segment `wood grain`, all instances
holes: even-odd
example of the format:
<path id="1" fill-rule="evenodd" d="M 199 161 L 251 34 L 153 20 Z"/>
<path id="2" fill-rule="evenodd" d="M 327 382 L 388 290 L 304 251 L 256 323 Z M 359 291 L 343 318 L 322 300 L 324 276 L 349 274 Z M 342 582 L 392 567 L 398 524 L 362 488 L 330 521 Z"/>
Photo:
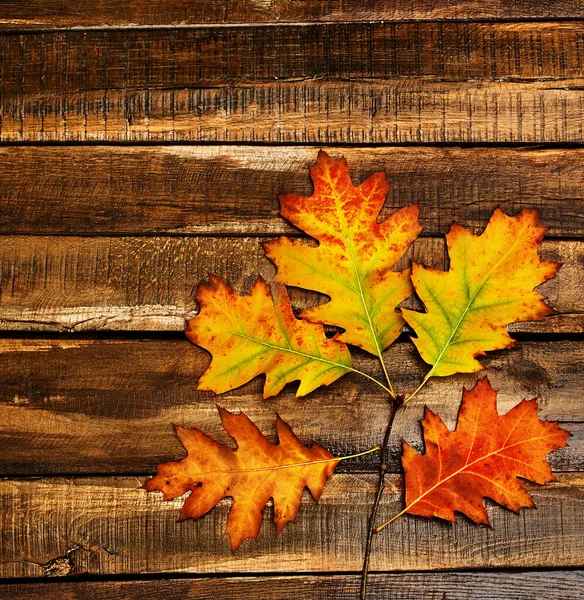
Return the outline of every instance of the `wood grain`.
<path id="1" fill-rule="evenodd" d="M 223 28 L 212 27 L 172 30 L 67 31 L 18 35 L 0 34 L 0 55 L 4 60 L 2 90 L 9 98 L 18 93 L 33 97 L 38 94 L 59 94 L 101 89 L 107 90 L 172 89 L 281 82 L 303 80 L 329 81 L 348 80 L 360 82 L 402 78 L 431 78 L 437 81 L 528 81 L 581 79 L 583 50 L 580 43 L 584 30 L 584 22 L 515 23 L 410 22 L 406 23 L 352 23 L 262 27 L 247 26 Z"/>
<path id="2" fill-rule="evenodd" d="M 303 399 L 295 398 L 295 385 L 289 386 L 277 398 L 261 401 L 262 377 L 221 396 L 196 390 L 196 381 L 209 363 L 209 354 L 184 340 L 72 340 L 1 340 L 0 345 L 0 424 L 0 474 L 11 475 L 126 473 L 153 473 L 157 464 L 184 457 L 184 451 L 173 431 L 171 423 L 200 428 L 223 443 L 230 443 L 217 415 L 216 403 L 232 411 L 245 411 L 272 440 L 275 432 L 275 410 L 290 424 L 304 442 L 318 441 L 339 457 L 370 449 L 382 441 L 388 414 L 387 398 L 376 385 L 357 375 L 349 375 Z M 499 391 L 499 412 L 505 413 L 524 398 L 539 397 L 540 418 L 560 421 L 573 435 L 567 447 L 549 455 L 554 470 L 584 470 L 584 399 L 581 393 L 581 366 L 584 362 L 584 342 L 566 342 L 521 342 L 516 349 L 491 354 L 484 360 L 493 387 Z M 463 387 L 472 387 L 481 373 L 432 380 L 416 399 L 398 414 L 390 443 L 390 470 L 398 472 L 402 437 L 421 450 L 422 442 L 419 424 L 425 403 L 444 419 L 448 426 L 454 428 Z M 427 370 L 410 343 L 397 343 L 385 353 L 385 362 L 398 392 L 413 391 Z M 356 472 L 377 470 L 379 455 L 343 462 L 338 469 Z M 355 360 L 357 368 L 381 378 L 380 366 L 374 359 L 356 351 Z"/>
<path id="3" fill-rule="evenodd" d="M 0 330 L 25 331 L 60 331 L 64 332 L 134 330 L 151 331 L 184 331 L 186 318 L 191 318 L 197 313 L 193 293 L 197 285 L 211 274 L 221 275 L 241 293 L 248 291 L 259 273 L 268 281 L 274 277 L 275 267 L 264 256 L 257 237 L 220 238 L 212 237 L 104 237 L 91 238 L 62 236 L 0 236 Z M 542 256 L 565 263 L 557 277 L 540 288 L 559 314 L 544 321 L 512 325 L 513 331 L 544 332 L 583 331 L 582 300 L 584 293 L 584 257 L 582 244 L 578 242 L 549 240 L 543 243 Z M 445 268 L 444 239 L 420 238 L 397 267 L 405 268 L 411 260 Z M 297 291 L 293 295 L 293 304 L 299 309 L 316 300 L 314 294 Z"/>
<path id="4" fill-rule="evenodd" d="M 0 597 L 21 600 L 41 597 L 45 600 L 110 600 L 117 597 L 126 600 L 158 600 L 163 597 L 172 600 L 280 600 L 293 597 L 298 600 L 358 600 L 360 579 L 354 575 L 300 576 L 263 576 L 207 578 L 180 578 L 159 580 L 67 582 L 0 584 Z M 368 580 L 368 590 L 371 598 L 378 600 L 434 600 L 441 598 L 451 600 L 534 600 L 544 589 L 547 600 L 580 600 L 584 592 L 584 572 L 579 570 L 502 572 L 494 570 L 490 572 L 401 573 L 371 574 Z"/>
<path id="5" fill-rule="evenodd" d="M 446 142 L 582 142 L 582 23 L 416 23 L 371 23 L 266 27 L 203 28 L 172 30 L 75 31 L 0 36 L 0 61 L 2 68 L 1 141 L 60 141 L 91 140 L 124 141 L 187 140 L 191 141 L 353 143 Z"/>
<path id="6" fill-rule="evenodd" d="M 583 143 L 584 104 L 579 82 L 563 81 L 560 88 L 557 83 L 485 83 L 481 85 L 460 83 L 433 83 L 409 79 L 407 85 L 395 79 L 382 84 L 295 83 L 267 84 L 250 87 L 232 87 L 170 91 L 166 90 L 84 92 L 12 103 L 4 101 L 0 142 L 72 142 L 95 141 L 124 142 L 199 142 L 351 144 L 449 143 Z"/>
<path id="7" fill-rule="evenodd" d="M 277 216 L 277 192 L 311 192 L 306 169 L 321 145 L 362 144 L 370 147 L 330 149 L 348 158 L 355 181 L 385 167 L 393 185 L 383 217 L 402 205 L 421 202 L 425 235 L 406 258 L 445 268 L 444 232 L 453 219 L 480 230 L 497 204 L 512 214 L 526 206 L 537 206 L 550 230 L 542 255 L 565 263 L 558 279 L 541 288 L 559 313 L 543 322 L 512 326 L 515 333 L 542 335 L 484 359 L 504 413 L 524 397 L 539 396 L 541 418 L 557 420 L 573 434 L 567 447 L 549 455 L 559 481 L 544 487 L 527 484 L 539 508 L 518 515 L 489 503 L 493 529 L 475 526 L 462 516 L 456 525 L 406 516 L 374 540 L 373 571 L 369 595 L 381 599 L 571 600 L 584 595 L 584 556 L 584 417 L 581 379 L 584 360 L 584 289 L 583 132 L 584 112 L 584 4 L 579 0 L 414 0 L 410 2 L 339 0 L 145 0 L 78 2 L 71 0 L 0 1 L 0 142 L 13 144 L 0 149 L 0 330 L 18 332 L 0 342 L 0 598 L 188 598 L 357 600 L 366 524 L 376 484 L 377 455 L 342 463 L 317 506 L 306 494 L 297 522 L 277 537 L 268 518 L 258 538 L 232 557 L 224 533 L 229 500 L 198 522 L 176 523 L 180 503 L 137 489 L 158 463 L 184 456 L 170 423 L 200 427 L 226 444 L 214 405 L 247 412 L 273 440 L 275 409 L 308 441 L 318 441 L 339 456 L 364 450 L 381 442 L 389 407 L 375 385 L 352 375 L 299 401 L 291 385 L 276 399 L 260 402 L 261 378 L 220 397 L 194 389 L 210 357 L 178 336 L 148 336 L 148 332 L 183 332 L 185 319 L 196 315 L 193 288 L 213 271 L 244 292 L 259 272 L 270 281 L 274 272 L 257 243 L 267 235 L 301 234 Z M 461 389 L 472 385 L 479 374 L 433 380 L 397 418 L 389 449 L 390 472 L 378 519 L 394 515 L 403 505 L 399 460 L 401 437 L 423 450 L 418 420 L 426 403 L 454 428 Z M 397 390 L 413 390 L 427 369 L 409 342 L 400 341 L 384 356 Z M 291 290 L 295 308 L 324 300 L 314 293 Z M 356 351 L 356 366 L 380 377 L 378 364 Z M 504 148 L 504 144 L 557 144 L 555 149 Z M 55 576 L 87 576 L 85 581 L 39 583 Z M 442 146 L 498 143 L 497 148 Z M 142 332 L 139 337 L 113 335 L 117 330 Z M 51 337 L 21 337 L 31 332 L 57 333 Z"/>
<path id="8" fill-rule="evenodd" d="M 277 194 L 291 191 L 306 195 L 313 193 L 307 169 L 316 159 L 318 147 L 196 146 L 0 147 L 0 234 L 128 234 L 267 235 L 299 233 L 279 216 Z M 355 183 L 361 182 L 374 171 L 386 170 L 391 186 L 382 219 L 401 206 L 420 202 L 423 235 L 445 234 L 453 220 L 472 227 L 483 227 L 497 205 L 511 215 L 525 207 L 538 207 L 550 237 L 584 237 L 584 149 L 520 150 L 504 148 L 370 147 L 326 149 L 334 157 L 346 156 Z"/>
<path id="9" fill-rule="evenodd" d="M 24 2 L 5 0 L 0 5 L 0 25 L 3 29 L 28 30 L 60 28 L 184 26 L 206 24 L 333 22 L 342 21 L 381 21 L 427 19 L 438 20 L 495 19 L 567 19 L 584 17 L 584 8 L 579 0 L 448 0 L 412 0 L 402 3 L 391 0 L 364 1 L 354 0 L 307 0 L 299 3 L 286 0 L 273 0 L 266 2 L 255 0 L 234 1 L 202 0 L 132 0 L 122 3 L 112 0 L 102 0 L 81 4 L 73 0 L 28 0 Z"/>
<path id="10" fill-rule="evenodd" d="M 21 480 L 0 481 L 0 531 L 3 553 L 0 575 L 4 577 L 42 577 L 48 575 L 60 559 L 60 573 L 70 575 L 93 574 L 179 573 L 354 572 L 361 568 L 367 514 L 374 494 L 375 475 L 338 474 L 329 480 L 318 505 L 306 497 L 295 522 L 276 538 L 270 520 L 264 520 L 257 542 L 246 542 L 234 557 L 230 551 L 223 530 L 229 503 L 225 500 L 199 521 L 176 522 L 180 501 L 163 502 L 158 494 L 138 489 L 145 479 L 128 477 Z M 493 528 L 480 527 L 462 517 L 454 524 L 408 517 L 398 520 L 376 538 L 371 559 L 371 570 L 426 570 L 487 567 L 496 568 L 579 566 L 584 559 L 584 520 L 581 509 L 584 492 L 584 477 L 579 474 L 558 474 L 558 481 L 543 487 L 527 484 L 538 510 L 523 510 L 519 515 L 492 505 L 487 509 Z M 380 506 L 379 519 L 386 519 L 398 512 L 402 503 L 401 476 L 391 475 Z"/>

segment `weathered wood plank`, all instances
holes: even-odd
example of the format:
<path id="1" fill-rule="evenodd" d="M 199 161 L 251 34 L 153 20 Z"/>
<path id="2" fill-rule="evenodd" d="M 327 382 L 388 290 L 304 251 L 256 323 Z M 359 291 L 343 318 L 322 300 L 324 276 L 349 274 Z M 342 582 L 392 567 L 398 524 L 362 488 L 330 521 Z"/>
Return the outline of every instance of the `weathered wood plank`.
<path id="1" fill-rule="evenodd" d="M 16 0 L 4 0 L 0 5 L 0 26 L 4 29 L 27 30 L 85 27 L 136 27 L 184 26 L 206 24 L 339 22 L 344 21 L 441 20 L 503 19 L 567 19 L 584 17 L 584 8 L 579 0 L 516 0 L 512 2 L 505 0 L 411 0 L 406 3 L 384 0 L 365 2 L 357 0 L 316 0 L 293 2 L 286 0 L 256 1 L 178 0 L 132 0 L 122 3 L 112 0 L 103 0 L 81 4 L 73 0 L 29 0 L 23 3 Z"/>
<path id="2" fill-rule="evenodd" d="M 384 84 L 297 83 L 169 91 L 163 90 L 87 92 L 4 103 L 0 140 L 5 142 L 96 141 L 146 142 L 163 141 L 285 143 L 366 143 L 374 144 L 419 143 L 577 143 L 583 142 L 584 100 L 580 82 L 520 84 L 487 82 L 481 85 L 460 83 L 435 83 L 409 79 L 388 81 Z"/>
<path id="3" fill-rule="evenodd" d="M 0 147 L 0 233 L 5 234 L 220 234 L 274 235 L 299 232 L 278 215 L 277 194 L 291 191 L 307 195 L 313 192 L 307 169 L 316 159 L 317 147 L 273 147 L 241 146 L 27 147 Z M 420 202 L 424 235 L 444 234 L 453 220 L 469 226 L 483 227 L 494 207 L 500 206 L 511 215 L 525 206 L 539 208 L 549 236 L 584 237 L 584 149 L 518 150 L 503 148 L 371 147 L 327 149 L 332 156 L 346 156 L 355 183 L 362 181 L 374 171 L 386 170 L 391 187 L 382 218 L 404 205 Z"/>
<path id="4" fill-rule="evenodd" d="M 207 237 L 98 237 L 0 236 L 0 330 L 40 331 L 151 330 L 184 331 L 185 321 L 196 313 L 192 292 L 210 273 L 221 275 L 240 292 L 247 291 L 259 273 L 268 281 L 274 277 L 275 268 L 264 256 L 257 237 L 221 238 Z M 542 256 L 565 263 L 557 277 L 540 288 L 560 315 L 536 323 L 513 325 L 513 331 L 582 331 L 582 298 L 584 294 L 584 247 L 581 242 L 548 240 L 543 243 Z M 406 267 L 410 259 L 443 268 L 445 258 L 444 239 L 421 238 L 397 267 Z M 293 303 L 300 308 L 315 300 L 314 294 L 294 292 Z"/>
<path id="5" fill-rule="evenodd" d="M 68 575 L 93 574 L 177 573 L 296 572 L 358 571 L 361 567 L 368 511 L 374 496 L 376 475 L 339 475 L 331 476 L 318 505 L 306 498 L 295 522 L 276 538 L 270 521 L 265 519 L 257 542 L 246 542 L 234 557 L 223 533 L 229 504 L 226 500 L 199 521 L 176 522 L 180 501 L 162 502 L 160 495 L 138 489 L 144 479 L 134 477 L 77 479 L 5 480 L 0 483 L 0 533 L 3 551 L 0 575 L 4 577 L 42 577 L 59 558 L 69 562 Z M 559 474 L 557 482 L 543 487 L 528 484 L 538 510 L 523 510 L 519 515 L 492 505 L 487 509 L 493 528 L 476 526 L 463 517 L 455 524 L 404 516 L 375 540 L 371 564 L 372 570 L 419 570 L 469 568 L 580 566 L 584 559 L 584 518 L 581 508 L 584 497 L 584 476 L 577 474 Z M 388 487 L 380 505 L 379 520 L 386 519 L 398 512 L 402 504 L 400 475 L 388 477 Z"/>
<path id="6" fill-rule="evenodd" d="M 211 27 L 176 30 L 67 31 L 21 35 L 0 35 L 0 55 L 4 60 L 2 90 L 8 97 L 20 93 L 34 98 L 38 94 L 63 94 L 88 90 L 175 89 L 296 80 L 373 80 L 409 77 L 430 77 L 437 81 L 497 80 L 557 80 L 582 78 L 583 49 L 580 44 L 584 29 L 582 22 L 514 23 L 465 23 L 409 22 L 400 24 L 383 23 L 323 24 L 277 27 Z"/>
<path id="7" fill-rule="evenodd" d="M 268 27 L 201 28 L 166 31 L 153 30 L 61 32 L 0 36 L 0 61 L 3 67 L 0 139 L 8 141 L 85 140 L 169 140 L 339 143 L 343 142 L 380 143 L 411 142 L 582 142 L 582 38 L 584 23 L 420 23 L 380 23 Z"/>
<path id="8" fill-rule="evenodd" d="M 290 423 L 304 442 L 317 441 L 339 456 L 364 451 L 382 442 L 389 407 L 383 392 L 367 379 L 348 374 L 329 388 L 318 390 L 305 399 L 295 399 L 295 386 L 288 386 L 277 398 L 261 401 L 262 377 L 222 396 L 196 390 L 196 380 L 210 362 L 208 354 L 185 340 L 5 340 L 0 341 L 0 475 L 127 473 L 152 473 L 156 464 L 184 456 L 184 451 L 173 431 L 171 423 L 200 428 L 225 444 L 230 441 L 220 425 L 215 403 L 233 411 L 245 411 L 269 437 L 275 435 L 274 410 Z M 573 434 L 568 447 L 550 454 L 550 463 L 555 470 L 584 470 L 584 399 L 581 393 L 581 367 L 584 362 L 584 342 L 566 342 L 523 342 L 515 349 L 492 354 L 484 361 L 494 388 L 499 390 L 499 410 L 503 414 L 524 398 L 539 397 L 541 419 L 558 420 Z M 390 445 L 390 470 L 398 472 L 402 437 L 421 449 L 422 443 L 418 421 L 423 415 L 423 404 L 427 404 L 453 429 L 464 385 L 470 388 L 480 375 L 463 375 L 434 380 L 397 416 Z M 427 369 L 410 343 L 396 343 L 384 355 L 395 388 L 400 392 L 414 391 Z M 341 463 L 339 470 L 376 471 L 379 455 L 373 455 Z M 373 358 L 355 352 L 356 367 L 381 379 L 381 368 Z"/>
<path id="9" fill-rule="evenodd" d="M 45 600 L 110 600 L 117 597 L 126 600 L 157 600 L 164 598 L 171 600 L 281 600 L 286 597 L 301 600 L 358 600 L 360 580 L 356 575 L 300 576 L 280 576 L 201 578 L 181 578 L 159 580 L 119 581 L 56 582 L 0 584 L 0 596 L 16 600 L 22 600 L 41 597 Z M 368 580 L 368 594 L 378 600 L 428 600 L 439 598 L 454 600 L 532 600 L 544 593 L 547 600 L 580 600 L 584 592 L 584 572 L 579 570 L 553 571 L 492 572 L 398 573 L 372 574 Z"/>

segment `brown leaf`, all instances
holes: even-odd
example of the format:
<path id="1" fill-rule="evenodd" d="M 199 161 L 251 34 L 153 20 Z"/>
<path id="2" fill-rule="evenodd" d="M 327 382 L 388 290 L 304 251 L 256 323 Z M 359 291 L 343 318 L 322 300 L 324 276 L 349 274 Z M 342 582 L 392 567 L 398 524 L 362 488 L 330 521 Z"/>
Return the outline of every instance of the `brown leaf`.
<path id="1" fill-rule="evenodd" d="M 274 499 L 274 517 L 277 533 L 296 517 L 304 488 L 308 487 L 314 499 L 318 500 L 326 481 L 336 467 L 338 460 L 322 446 L 315 444 L 311 447 L 303 446 L 288 425 L 278 415 L 276 421 L 279 444 L 273 444 L 267 440 L 254 423 L 243 413 L 235 414 L 218 407 L 223 427 L 236 442 L 237 448 L 233 449 L 219 443 L 198 429 L 187 429 L 179 426 L 175 427 L 178 437 L 187 451 L 187 457 L 179 461 L 158 465 L 158 474 L 143 485 L 146 490 L 163 492 L 164 500 L 171 500 L 191 491 L 183 506 L 178 520 L 197 519 L 210 511 L 222 498 L 230 497 L 234 500 L 228 517 L 226 531 L 231 539 L 231 547 L 234 552 L 246 538 L 257 537 L 263 518 L 263 510 L 270 498 Z"/>

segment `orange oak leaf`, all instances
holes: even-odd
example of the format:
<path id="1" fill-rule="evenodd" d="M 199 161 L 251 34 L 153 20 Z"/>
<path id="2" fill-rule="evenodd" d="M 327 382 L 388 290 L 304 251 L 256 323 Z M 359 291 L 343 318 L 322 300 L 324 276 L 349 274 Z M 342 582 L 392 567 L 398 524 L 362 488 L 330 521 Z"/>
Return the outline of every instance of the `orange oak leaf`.
<path id="1" fill-rule="evenodd" d="M 263 244 L 266 254 L 278 267 L 277 280 L 287 285 L 313 290 L 330 296 L 328 303 L 303 310 L 299 316 L 312 322 L 338 326 L 345 330 L 339 338 L 343 342 L 358 346 L 377 356 L 398 337 L 404 322 L 396 307 L 413 292 L 409 270 L 398 272 L 391 270 L 422 230 L 418 222 L 419 206 L 415 205 L 400 209 L 383 222 L 377 221 L 389 189 L 384 172 L 375 173 L 357 187 L 352 184 L 346 159 L 334 160 L 321 150 L 316 163 L 309 169 L 315 192 L 308 197 L 293 194 L 279 195 L 281 205 L 280 212 L 283 217 L 319 242 L 318 246 L 312 247 L 300 240 L 293 240 L 283 237 Z"/>
<path id="2" fill-rule="evenodd" d="M 538 250 L 546 230 L 541 224 L 537 209 L 524 209 L 517 216 L 511 217 L 496 209 L 482 235 L 474 235 L 455 222 L 446 236 L 451 267 L 446 272 L 414 263 L 412 270 L 412 280 L 416 291 L 428 312 L 403 311 L 403 317 L 414 330 L 417 337 L 412 338 L 421 356 L 431 367 L 424 380 L 434 376 L 445 376 L 457 373 L 478 371 L 484 369 L 475 357 L 488 351 L 512 347 L 515 343 L 507 332 L 507 324 L 519 321 L 538 320 L 554 312 L 544 301 L 544 297 L 533 289 L 555 275 L 560 264 L 538 258 Z"/>
<path id="3" fill-rule="evenodd" d="M 516 478 L 520 477 L 542 485 L 555 480 L 545 458 L 552 450 L 566 446 L 566 439 L 570 434 L 553 422 L 541 421 L 538 417 L 536 400 L 524 400 L 503 416 L 498 415 L 496 406 L 497 394 L 485 377 L 471 390 L 464 390 L 456 431 L 450 431 L 439 417 L 427 408 L 422 423 L 426 449 L 423 455 L 418 454 L 410 445 L 404 442 L 402 460 L 406 481 L 406 507 L 403 512 L 426 517 L 438 517 L 450 521 L 456 521 L 454 511 L 462 512 L 476 523 L 489 523 L 482 499 L 488 497 L 505 507 L 517 512 L 521 507 L 535 507 L 532 498 Z"/>
<path id="4" fill-rule="evenodd" d="M 246 538 L 257 538 L 263 518 L 263 510 L 270 497 L 274 502 L 274 519 L 278 534 L 288 522 L 295 519 L 299 508 L 303 489 L 307 487 L 317 502 L 328 478 L 333 473 L 338 461 L 331 453 L 316 443 L 309 447 L 303 446 L 287 424 L 277 415 L 276 426 L 279 441 L 276 445 L 268 441 L 253 422 L 243 413 L 235 414 L 218 407 L 223 426 L 236 443 L 236 450 L 221 444 L 198 429 L 191 429 L 175 426 L 176 433 L 187 452 L 187 457 L 179 461 L 158 465 L 158 474 L 144 484 L 146 491 L 162 491 L 164 500 L 170 500 L 190 492 L 181 510 L 179 521 L 198 518 L 209 512 L 222 498 L 231 497 L 233 502 L 227 521 L 226 533 L 230 536 L 232 551 L 236 550 Z"/>
<path id="5" fill-rule="evenodd" d="M 257 279 L 249 295 L 240 297 L 219 277 L 211 275 L 209 284 L 201 284 L 198 288 L 196 298 L 200 306 L 200 313 L 188 323 L 187 335 L 191 341 L 212 353 L 212 363 L 199 380 L 198 388 L 219 394 L 240 386 L 261 374 L 266 374 L 264 389 L 264 398 L 277 395 L 288 382 L 300 381 L 296 396 L 304 396 L 321 385 L 328 385 L 352 369 L 350 354 L 346 346 L 335 337 L 330 339 L 326 337 L 322 326 L 296 319 L 293 313 L 284 287 L 277 284 L 270 288 L 261 278 Z"/>

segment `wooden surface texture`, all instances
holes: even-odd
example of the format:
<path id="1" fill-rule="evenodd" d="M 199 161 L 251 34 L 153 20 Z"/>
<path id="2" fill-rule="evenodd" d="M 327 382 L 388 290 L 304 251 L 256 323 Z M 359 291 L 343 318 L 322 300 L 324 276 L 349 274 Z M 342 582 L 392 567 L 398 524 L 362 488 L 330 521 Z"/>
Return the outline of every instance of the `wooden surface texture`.
<path id="1" fill-rule="evenodd" d="M 178 27 L 208 25 L 357 22 L 361 21 L 450 20 L 472 21 L 489 19 L 495 21 L 562 19 L 580 19 L 584 17 L 584 7 L 579 0 L 413 0 L 406 2 L 391 0 L 224 0 L 131 0 L 121 3 L 114 0 L 98 0 L 81 4 L 75 0 L 29 0 L 25 3 L 14 0 L 3 0 L 0 4 L 0 23 L 3 29 L 19 31 L 70 28 Z"/>
<path id="2" fill-rule="evenodd" d="M 195 600 L 280 600 L 287 597 L 302 600 L 352 600 L 358 596 L 360 581 L 355 575 L 299 576 L 266 576 L 172 579 L 145 581 L 123 581 L 53 582 L 49 585 L 38 583 L 16 583 L 0 586 L 0 594 L 4 594 L 12 600 L 25 600 L 42 594 L 46 600 L 108 600 L 119 597 L 125 600 L 158 600 L 165 597 Z M 370 596 L 379 600 L 425 600 L 431 599 L 466 600 L 471 597 L 475 600 L 533 600 L 545 588 L 548 600 L 580 600 L 584 591 L 584 579 L 582 571 L 542 570 L 537 572 L 529 571 L 499 572 L 416 572 L 372 574 L 369 579 Z"/>
<path id="3" fill-rule="evenodd" d="M 0 146 L 0 234 L 90 235 L 280 235 L 296 235 L 300 232 L 279 216 L 277 195 L 286 191 L 309 195 L 312 189 L 307 167 L 314 161 L 319 147 L 242 145 L 48 146 Z M 480 231 L 497 205 L 513 213 L 524 207 L 537 207 L 548 230 L 547 237 L 584 239 L 584 149 L 471 148 L 424 146 L 406 147 L 384 146 L 363 148 L 327 147 L 330 156 L 347 158 L 355 184 L 383 167 L 392 186 L 380 218 L 385 218 L 399 207 L 419 202 L 424 237 L 446 234 L 453 220 Z"/>
<path id="4" fill-rule="evenodd" d="M 160 496 L 138 489 L 146 478 L 140 477 L 51 478 L 0 482 L 0 506 L 3 519 L 1 532 L 4 554 L 0 574 L 5 577 L 42 577 L 48 575 L 44 566 L 55 558 L 68 555 L 74 567 L 66 574 L 123 575 L 178 572 L 187 573 L 209 573 L 320 572 L 359 571 L 362 565 L 368 510 L 373 500 L 377 475 L 363 474 L 333 474 L 319 503 L 313 503 L 307 491 L 295 523 L 287 528 L 286 535 L 275 536 L 273 524 L 265 518 L 257 542 L 247 541 L 235 557 L 231 553 L 224 526 L 229 506 L 226 499 L 200 520 L 176 523 L 181 500 L 163 502 Z M 455 524 L 413 517 L 396 521 L 384 536 L 378 535 L 372 557 L 372 570 L 408 570 L 465 569 L 485 566 L 506 568 L 579 567 L 584 559 L 584 517 L 581 510 L 584 475 L 576 473 L 559 474 L 556 482 L 543 486 L 527 485 L 539 509 L 518 515 L 491 505 L 488 511 L 493 528 L 477 526 L 463 517 Z M 401 510 L 403 491 L 400 475 L 388 476 L 380 511 L 380 521 L 385 520 Z"/>
<path id="5" fill-rule="evenodd" d="M 194 389 L 197 377 L 209 363 L 209 355 L 184 340 L 71 340 L 5 340 L 0 347 L 0 366 L 5 384 L 0 391 L 0 468 L 4 473 L 32 475 L 74 473 L 155 473 L 155 465 L 185 455 L 173 432 L 171 423 L 198 427 L 225 443 L 230 441 L 220 425 L 215 402 L 231 411 L 244 410 L 268 435 L 274 435 L 275 410 L 296 430 L 305 442 L 317 441 L 338 455 L 346 455 L 370 449 L 383 437 L 388 411 L 387 402 L 370 381 L 352 374 L 302 400 L 295 397 L 294 385 L 270 401 L 260 401 L 262 383 L 259 379 L 220 397 Z M 539 397 L 541 418 L 560 421 L 573 435 L 569 448 L 550 454 L 551 466 L 560 471 L 584 471 L 584 398 L 581 394 L 581 366 L 584 362 L 584 345 L 580 342 L 523 342 L 516 350 L 494 353 L 485 362 L 492 385 L 499 390 L 499 411 L 505 413 L 521 399 Z M 463 387 L 472 387 L 478 375 L 461 375 L 432 382 L 420 393 L 419 399 L 398 413 L 390 447 L 390 470 L 399 473 L 400 440 L 404 438 L 422 449 L 419 423 L 426 403 L 453 428 Z M 413 389 L 427 370 L 410 343 L 397 343 L 384 354 L 398 392 Z M 372 455 L 340 464 L 339 470 L 376 471 L 379 457 Z M 375 361 L 363 353 L 356 355 L 356 367 L 379 376 L 383 374 Z"/>
<path id="6" fill-rule="evenodd" d="M 130 331 L 184 331 L 186 318 L 191 318 L 198 312 L 193 296 L 198 282 L 206 280 L 210 273 L 222 276 L 241 293 L 247 292 L 259 274 L 269 282 L 274 277 L 275 267 L 264 255 L 259 241 L 270 238 L 246 237 L 161 236 L 137 237 L 21 236 L 0 236 L 0 295 L 0 330 L 64 332 L 121 330 Z M 564 263 L 556 278 L 540 287 L 558 313 L 543 321 L 512 324 L 515 331 L 580 333 L 584 327 L 584 315 L 581 309 L 584 292 L 584 251 L 581 241 L 546 240 L 542 248 L 542 256 Z M 446 252 L 443 238 L 418 239 L 398 266 L 405 267 L 413 261 L 444 268 Z M 291 294 L 294 307 L 302 308 L 319 299 L 314 293 L 295 291 Z"/>
<path id="7" fill-rule="evenodd" d="M 320 148 L 348 160 L 354 184 L 383 169 L 392 185 L 380 218 L 417 201 L 421 207 L 422 235 L 398 266 L 419 262 L 444 269 L 449 265 L 444 236 L 454 220 L 479 233 L 497 205 L 509 214 L 536 206 L 548 231 L 541 257 L 564 263 L 557 278 L 540 287 L 557 313 L 540 322 L 511 325 L 518 347 L 481 357 L 504 413 L 524 398 L 539 397 L 540 417 L 558 422 L 572 433 L 567 446 L 548 457 L 558 481 L 546 486 L 526 484 L 538 507 L 515 514 L 487 501 L 492 530 L 460 516 L 455 524 L 409 516 L 396 521 L 375 539 L 368 599 L 375 600 L 575 600 L 584 596 L 584 8 L 582 0 L 381 0 L 225 0 L 95 0 L 0 0 L 0 598 L 62 600 L 149 599 L 357 600 L 368 514 L 374 497 L 379 458 L 375 453 L 339 465 L 317 505 L 306 492 L 297 520 L 276 537 L 270 504 L 257 542 L 249 541 L 233 556 L 224 532 L 229 499 L 197 522 L 176 523 L 181 500 L 168 502 L 139 488 L 159 463 L 185 456 L 171 423 L 199 427 L 221 442 L 229 443 L 214 405 L 246 412 L 273 441 L 275 411 L 294 427 L 303 443 L 319 442 L 338 456 L 361 452 L 382 442 L 389 407 L 372 383 L 354 373 L 300 400 L 291 384 L 277 398 L 261 401 L 261 377 L 218 398 L 195 387 L 211 357 L 185 340 L 185 321 L 198 313 L 193 290 L 213 272 L 242 292 L 248 291 L 259 273 L 269 282 L 276 272 L 258 243 L 282 235 L 305 237 L 278 215 L 278 193 L 311 194 L 308 170 Z M 400 459 L 402 438 L 423 451 L 419 421 L 427 404 L 453 429 L 461 393 L 483 375 L 474 374 L 434 380 L 397 417 L 389 445 L 387 486 L 382 498 L 379 520 L 392 516 L 404 506 Z M 427 371 L 406 334 L 383 355 L 398 392 L 412 392 Z M 290 293 L 295 310 L 326 299 L 316 293 L 294 289 Z M 355 365 L 381 378 L 379 363 L 357 350 Z M 421 308 L 412 298 L 404 306 Z"/>
<path id="8" fill-rule="evenodd" d="M 582 143 L 582 38 L 584 22 L 511 23 L 409 22 L 405 23 L 350 23 L 286 26 L 251 26 L 152 30 L 76 31 L 0 35 L 0 60 L 2 67 L 0 141 L 155 141 L 303 143 L 503 142 Z"/>

